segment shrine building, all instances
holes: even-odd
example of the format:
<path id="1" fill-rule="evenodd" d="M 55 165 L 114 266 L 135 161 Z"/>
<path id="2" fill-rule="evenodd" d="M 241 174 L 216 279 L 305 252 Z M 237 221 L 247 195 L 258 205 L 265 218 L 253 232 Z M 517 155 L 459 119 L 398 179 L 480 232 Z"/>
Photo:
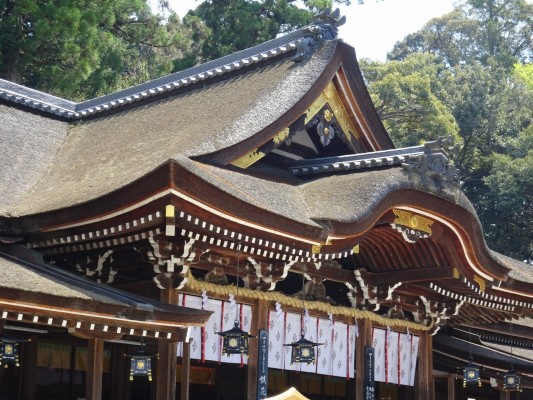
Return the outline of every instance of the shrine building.
<path id="1" fill-rule="evenodd" d="M 457 147 L 446 138 L 406 148 L 397 148 L 380 120 L 366 88 L 353 48 L 337 37 L 337 28 L 344 20 L 336 11 L 319 14 L 313 24 L 243 51 L 80 104 L 0 79 L 0 400 L 263 399 L 276 396 L 328 400 L 533 399 L 533 267 L 488 249 L 476 211 L 461 189 L 460 174 L 452 160 Z"/>

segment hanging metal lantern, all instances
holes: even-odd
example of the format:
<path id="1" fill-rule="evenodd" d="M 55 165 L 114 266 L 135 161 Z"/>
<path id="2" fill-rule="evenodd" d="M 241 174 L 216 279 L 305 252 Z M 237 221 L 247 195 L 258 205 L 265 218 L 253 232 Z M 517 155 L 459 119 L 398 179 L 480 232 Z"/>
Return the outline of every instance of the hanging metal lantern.
<path id="1" fill-rule="evenodd" d="M 0 337 L 0 365 L 4 365 L 6 369 L 10 364 L 19 367 L 20 366 L 19 357 L 19 343 L 28 341 L 23 339 L 16 339 L 4 333 Z"/>
<path id="2" fill-rule="evenodd" d="M 520 386 L 520 377 L 514 369 L 513 364 L 513 341 L 512 332 L 513 326 L 511 322 L 509 324 L 511 338 L 510 345 L 510 350 L 511 364 L 510 369 L 504 376 L 503 386 L 504 390 L 509 391 L 521 391 Z"/>
<path id="3" fill-rule="evenodd" d="M 504 376 L 503 386 L 504 390 L 509 391 L 521 391 L 520 386 L 520 377 L 514 369 L 510 369 Z"/>
<path id="4" fill-rule="evenodd" d="M 466 387 L 467 384 L 476 383 L 481 387 L 480 375 L 478 367 L 472 363 L 470 363 L 465 366 L 463 376 L 463 387 Z"/>
<path id="5" fill-rule="evenodd" d="M 152 381 L 152 372 L 151 359 L 159 355 L 150 355 L 146 353 L 145 347 L 145 343 L 141 341 L 140 349 L 136 354 L 132 355 L 124 355 L 127 357 L 131 358 L 130 362 L 130 366 L 129 379 L 131 381 L 137 376 L 141 376 L 148 377 L 148 381 Z"/>
<path id="6" fill-rule="evenodd" d="M 217 332 L 218 335 L 222 336 L 223 340 L 222 347 L 222 353 L 228 355 L 235 354 L 248 355 L 249 338 L 253 338 L 256 336 L 251 335 L 247 332 L 243 331 L 240 327 L 237 314 L 236 315 L 233 328 L 222 332 Z M 239 280 L 240 276 L 239 272 L 240 264 L 240 243 L 237 243 L 237 268 L 236 297 L 238 297 L 239 287 Z M 237 304 L 236 311 L 239 308 Z"/>
<path id="7" fill-rule="evenodd" d="M 222 353 L 227 355 L 236 354 L 248 354 L 249 338 L 254 338 L 255 336 L 251 335 L 247 332 L 240 329 L 239 322 L 236 320 L 234 324 L 234 327 L 226 331 L 221 332 L 217 332 L 218 335 L 222 336 L 223 340 L 222 347 Z"/>
<path id="8" fill-rule="evenodd" d="M 292 347 L 291 354 L 291 364 L 298 363 L 307 363 L 307 365 L 311 364 L 315 364 L 315 347 L 322 345 L 319 343 L 315 343 L 310 341 L 305 338 L 302 332 L 301 338 L 297 341 L 290 344 L 285 344 L 284 346 Z"/>

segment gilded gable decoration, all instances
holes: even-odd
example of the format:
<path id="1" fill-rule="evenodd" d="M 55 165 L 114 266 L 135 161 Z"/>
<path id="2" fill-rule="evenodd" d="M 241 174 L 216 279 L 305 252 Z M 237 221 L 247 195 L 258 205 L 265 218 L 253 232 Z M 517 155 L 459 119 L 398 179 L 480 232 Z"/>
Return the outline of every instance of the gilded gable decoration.
<path id="1" fill-rule="evenodd" d="M 313 136 L 315 128 L 321 144 L 325 147 L 329 145 L 334 137 L 338 137 L 343 144 L 344 142 L 347 151 L 351 153 L 357 153 L 359 137 L 358 131 L 351 119 L 337 91 L 333 82 L 329 82 L 317 98 L 297 120 L 292 123 L 289 127 L 285 128 L 274 135 L 271 139 L 261 146 L 252 150 L 238 159 L 234 160 L 231 164 L 240 168 L 245 169 L 262 159 L 270 153 L 279 148 L 290 149 L 296 135 L 304 132 Z"/>
<path id="2" fill-rule="evenodd" d="M 405 240 L 410 243 L 414 243 L 419 239 L 424 239 L 430 237 L 432 233 L 431 226 L 434 221 L 416 214 L 411 213 L 407 211 L 396 209 L 392 210 L 396 217 L 394 222 L 391 225 L 391 227 L 401 233 Z"/>

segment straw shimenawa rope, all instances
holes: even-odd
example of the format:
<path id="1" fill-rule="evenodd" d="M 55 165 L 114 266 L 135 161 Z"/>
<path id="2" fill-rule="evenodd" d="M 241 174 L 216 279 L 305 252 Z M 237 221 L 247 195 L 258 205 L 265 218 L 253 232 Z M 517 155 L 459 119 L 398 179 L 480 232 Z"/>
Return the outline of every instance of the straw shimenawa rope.
<path id="1" fill-rule="evenodd" d="M 305 301 L 307 309 L 337 316 L 349 317 L 357 319 L 364 319 L 369 320 L 378 325 L 387 326 L 394 328 L 422 331 L 429 331 L 433 328 L 433 324 L 427 326 L 410 321 L 389 318 L 381 316 L 369 311 L 365 311 L 343 306 L 334 306 L 327 303 L 316 301 Z M 279 292 L 265 292 L 253 290 L 245 288 L 239 288 L 239 298 L 250 300 L 262 300 L 274 302 L 278 302 L 283 306 L 297 308 L 301 307 L 301 299 L 289 296 Z M 217 284 L 196 280 L 188 270 L 185 286 L 188 290 L 199 295 L 204 291 L 216 297 L 224 297 L 235 293 L 236 289 L 235 285 L 222 286 Z"/>

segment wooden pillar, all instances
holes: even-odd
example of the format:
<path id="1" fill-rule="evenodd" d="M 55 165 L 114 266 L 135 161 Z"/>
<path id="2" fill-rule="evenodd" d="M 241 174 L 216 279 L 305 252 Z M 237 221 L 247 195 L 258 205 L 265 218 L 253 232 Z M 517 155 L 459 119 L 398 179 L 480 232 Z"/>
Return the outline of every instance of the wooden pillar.
<path id="1" fill-rule="evenodd" d="M 31 400 L 35 399 L 35 381 L 37 360 L 38 342 L 37 336 L 33 336 L 30 341 L 24 344 L 22 361 L 21 364 L 21 381 L 20 379 L 21 397 L 22 400 Z"/>
<path id="2" fill-rule="evenodd" d="M 456 380 L 455 375 L 448 375 L 447 380 L 447 399 L 450 400 L 455 400 L 456 396 L 455 395 L 455 382 Z"/>
<path id="3" fill-rule="evenodd" d="M 190 371 L 190 342 L 183 342 L 183 349 L 181 371 L 181 385 L 180 400 L 189 400 L 189 393 Z"/>
<path id="4" fill-rule="evenodd" d="M 364 384 L 365 378 L 364 374 L 365 368 L 364 369 L 365 357 L 365 346 L 372 346 L 372 324 L 370 320 L 365 319 L 358 321 L 359 329 L 359 335 L 356 340 L 356 346 L 355 383 L 356 387 L 355 392 L 355 400 L 364 400 Z"/>
<path id="5" fill-rule="evenodd" d="M 416 398 L 420 400 L 435 400 L 435 386 L 433 376 L 433 362 L 432 341 L 432 337 L 427 332 L 423 332 L 420 336 L 418 359 L 418 376 L 415 383 Z"/>
<path id="6" fill-rule="evenodd" d="M 176 393 L 176 380 L 177 358 L 177 343 L 163 339 L 159 339 L 158 345 L 159 353 L 159 358 L 157 363 L 156 394 L 156 400 L 174 400 Z M 177 305 L 178 303 L 178 291 L 171 287 L 160 291 L 160 297 L 162 302 Z M 181 384 L 188 384 L 188 381 Z"/>
<path id="7" fill-rule="evenodd" d="M 258 367 L 259 343 L 258 338 L 249 340 L 249 351 L 247 371 L 247 399 L 255 399 L 257 391 Z M 268 302 L 264 300 L 256 300 L 255 304 L 252 307 L 251 335 L 258 336 L 259 330 L 263 329 L 268 331 Z"/>
<path id="8" fill-rule="evenodd" d="M 88 361 L 86 377 L 86 400 L 101 400 L 102 396 L 103 361 L 104 357 L 104 340 L 100 338 L 88 338 Z"/>
<path id="9" fill-rule="evenodd" d="M 123 400 L 130 397 L 125 396 L 126 378 L 128 373 L 125 367 L 126 363 L 124 355 L 125 351 L 124 346 L 120 345 L 113 348 L 113 362 L 112 369 L 113 373 L 112 388 L 112 400 Z"/>
<path id="10" fill-rule="evenodd" d="M 510 392 L 502 390 L 500 392 L 500 400 L 510 400 Z"/>

